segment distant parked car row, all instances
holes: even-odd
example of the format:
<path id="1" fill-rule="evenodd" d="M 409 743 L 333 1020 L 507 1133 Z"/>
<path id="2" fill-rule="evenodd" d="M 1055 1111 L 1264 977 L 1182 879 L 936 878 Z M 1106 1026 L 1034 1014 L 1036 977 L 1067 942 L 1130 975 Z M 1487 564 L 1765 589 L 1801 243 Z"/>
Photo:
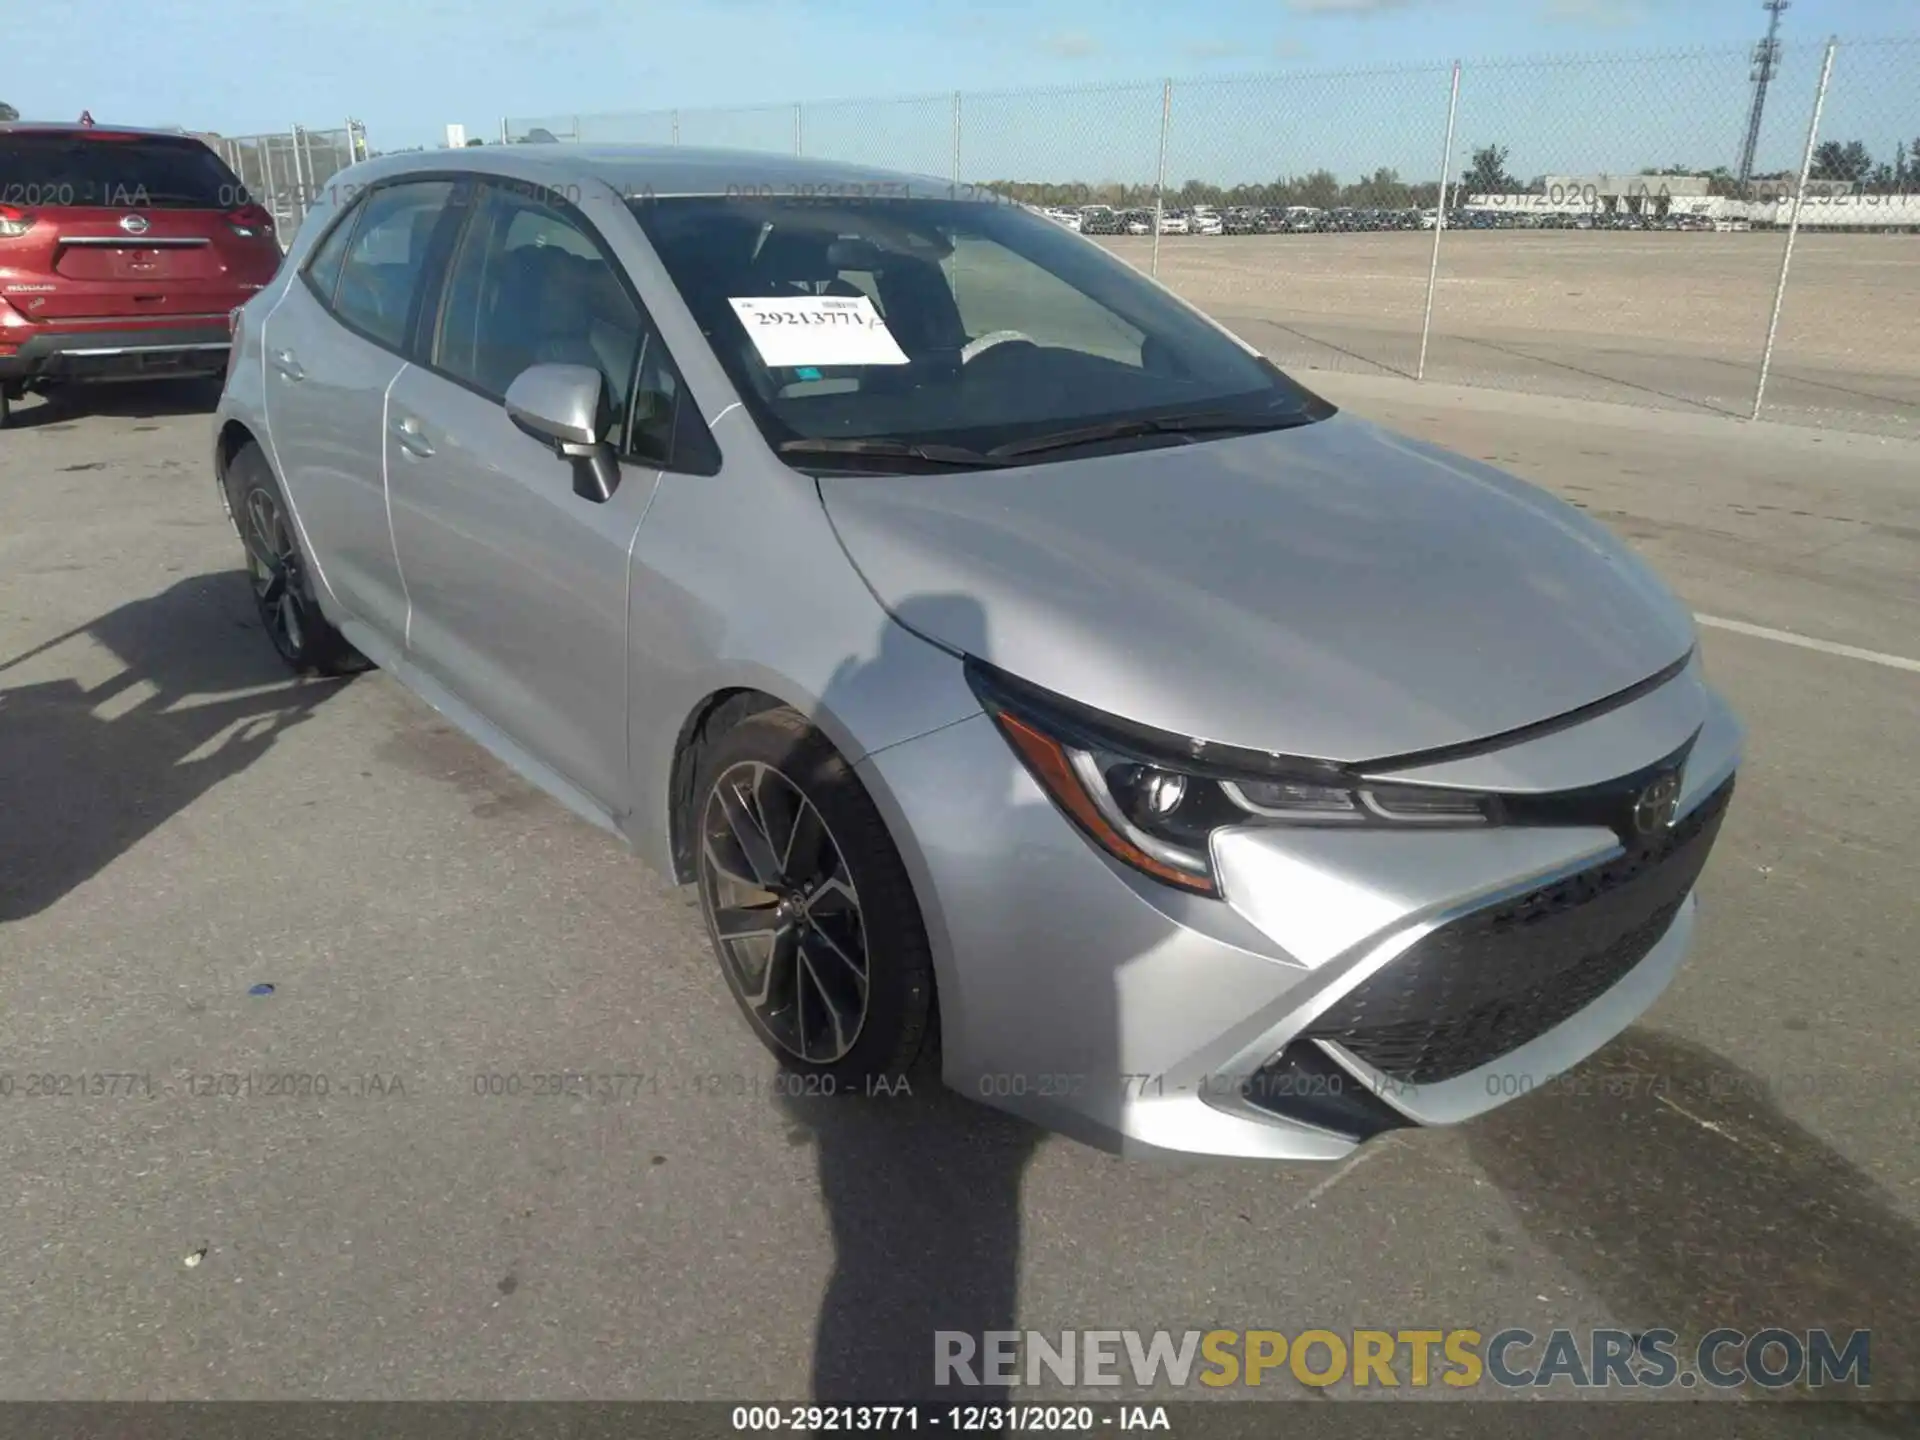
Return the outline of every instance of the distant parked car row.
<path id="1" fill-rule="evenodd" d="M 1233 207 L 1169 207 L 1159 213 L 1159 232 L 1166 235 L 1237 235 L 1291 233 L 1338 233 L 1431 230 L 1440 222 L 1435 209 L 1289 206 Z M 1697 215 L 1580 214 L 1514 210 L 1458 208 L 1448 211 L 1446 226 L 1451 229 L 1538 229 L 1702 231 L 1750 228 L 1747 221 L 1720 221 Z M 1048 218 L 1072 230 L 1091 235 L 1153 235 L 1156 213 L 1152 207 L 1115 207 L 1097 204 L 1078 207 L 1035 207 Z"/>
<path id="2" fill-rule="evenodd" d="M 1223 207 L 1202 205 L 1169 207 L 1159 212 L 1159 233 L 1174 235 L 1231 235 L 1432 228 L 1433 211 L 1351 208 L 1324 209 L 1303 206 Z M 1039 212 L 1063 226 L 1087 234 L 1153 234 L 1156 214 L 1153 207 L 1119 207 L 1097 204 L 1078 207 L 1045 207 Z"/>
<path id="3" fill-rule="evenodd" d="M 1674 215 L 1660 216 L 1625 213 L 1582 214 L 1489 210 L 1482 209 L 1449 213 L 1448 228 L 1477 229 L 1563 229 L 1629 231 L 1707 231 L 1731 228 L 1749 228 L 1747 221 L 1716 221 L 1709 217 L 1697 215 Z"/>

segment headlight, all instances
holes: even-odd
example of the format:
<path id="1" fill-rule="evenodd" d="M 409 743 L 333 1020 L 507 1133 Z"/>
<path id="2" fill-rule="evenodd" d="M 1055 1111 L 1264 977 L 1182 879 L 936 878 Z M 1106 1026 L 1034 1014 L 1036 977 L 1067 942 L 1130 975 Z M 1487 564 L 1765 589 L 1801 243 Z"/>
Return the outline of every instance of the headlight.
<path id="1" fill-rule="evenodd" d="M 973 688 L 1020 758 L 1055 803 L 1095 842 L 1115 858 L 1168 884 L 1206 895 L 1218 895 L 1209 855 L 1213 832 L 1229 826 L 1478 826 L 1495 822 L 1502 812 L 1499 798 L 1482 793 L 1370 781 L 1338 765 L 1186 740 L 1105 716 L 969 660 L 966 669 Z"/>

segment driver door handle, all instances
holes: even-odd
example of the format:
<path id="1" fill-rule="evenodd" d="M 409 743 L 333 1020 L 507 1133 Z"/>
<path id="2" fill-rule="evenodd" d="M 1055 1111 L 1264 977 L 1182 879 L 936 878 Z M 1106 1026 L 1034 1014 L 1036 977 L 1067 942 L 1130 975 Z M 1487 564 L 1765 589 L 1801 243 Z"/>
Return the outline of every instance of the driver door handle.
<path id="1" fill-rule="evenodd" d="M 434 452 L 418 421 L 410 416 L 402 416 L 393 420 L 390 427 L 391 432 L 401 447 L 411 454 L 421 458 L 430 457 Z"/>
<path id="2" fill-rule="evenodd" d="M 281 376 L 290 381 L 299 381 L 305 378 L 304 370 L 299 364 L 293 352 L 289 349 L 272 350 L 270 358 L 273 367 Z"/>

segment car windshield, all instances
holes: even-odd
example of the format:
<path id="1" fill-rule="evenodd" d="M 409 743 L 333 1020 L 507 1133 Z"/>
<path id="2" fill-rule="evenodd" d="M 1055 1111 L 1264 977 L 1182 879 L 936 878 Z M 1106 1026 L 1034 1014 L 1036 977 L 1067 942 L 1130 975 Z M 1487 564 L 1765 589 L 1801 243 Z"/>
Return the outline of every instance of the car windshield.
<path id="1" fill-rule="evenodd" d="M 248 200 L 239 181 L 215 153 L 196 140 L 130 135 L 119 138 L 80 136 L 66 133 L 37 135 L 16 133 L 0 135 L 0 202 L 26 206 L 72 206 L 234 209 Z"/>
<path id="2" fill-rule="evenodd" d="M 635 199 L 631 206 L 767 441 L 796 465 L 816 469 L 823 454 L 850 468 L 899 468 L 922 464 L 1017 463 L 1075 448 L 1173 444 L 1318 421 L 1333 408 L 1122 262 L 1045 217 L 1008 202 L 905 198 L 835 200 L 727 196 Z"/>

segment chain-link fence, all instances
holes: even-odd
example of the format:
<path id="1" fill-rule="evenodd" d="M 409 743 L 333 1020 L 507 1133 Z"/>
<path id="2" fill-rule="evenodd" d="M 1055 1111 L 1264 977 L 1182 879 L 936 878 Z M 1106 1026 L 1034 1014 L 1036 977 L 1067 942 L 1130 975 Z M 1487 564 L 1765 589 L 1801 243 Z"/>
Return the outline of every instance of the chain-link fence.
<path id="1" fill-rule="evenodd" d="M 1223 320 L 1284 365 L 1402 376 L 1694 410 L 1920 434 L 1920 38 L 1478 63 L 1336 73 L 1280 73 L 1140 84 L 502 121 L 502 140 L 636 141 L 799 154 L 904 170 L 1009 194 L 1087 233 Z"/>
<path id="2" fill-rule="evenodd" d="M 1762 395 L 1755 407 L 1756 417 L 1828 419 L 1848 425 L 1865 413 L 1906 434 L 1920 433 L 1920 38 L 1834 45 L 1823 58 L 1814 116 L 1802 119 L 1800 174 L 1772 203 L 1774 224 L 1785 227 L 1790 264 L 1784 264 L 1771 322 Z"/>
<path id="3" fill-rule="evenodd" d="M 337 173 L 369 155 L 365 131 L 357 122 L 333 129 L 311 129 L 295 125 L 288 132 L 217 138 L 212 143 L 249 192 L 272 213 L 283 245 L 290 241 L 314 201 Z"/>

